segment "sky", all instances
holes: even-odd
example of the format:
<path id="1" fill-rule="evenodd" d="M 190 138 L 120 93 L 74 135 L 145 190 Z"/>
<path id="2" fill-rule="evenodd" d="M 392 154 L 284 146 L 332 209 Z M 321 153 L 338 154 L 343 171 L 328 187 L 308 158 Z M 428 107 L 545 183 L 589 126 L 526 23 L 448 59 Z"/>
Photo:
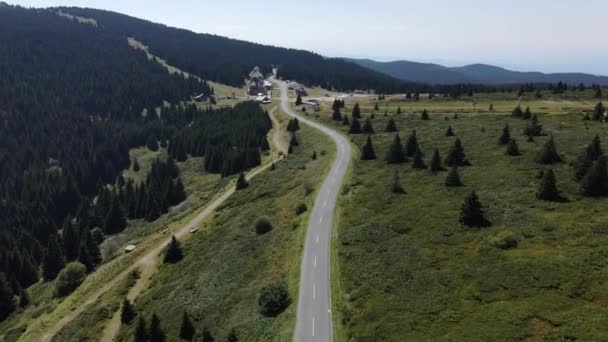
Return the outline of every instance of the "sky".
<path id="1" fill-rule="evenodd" d="M 259 1 L 231 0 L 225 1 L 161 0 L 3 0 L 9 3 L 27 7 L 72 6 L 106 9 L 201 33 L 209 33 L 271 45 L 309 50 L 331 57 L 369 58 L 382 61 L 403 60 L 440 63 L 451 67 L 474 63 L 492 64 L 521 71 L 564 72 L 583 72 L 608 75 L 608 0 L 378 0 L 372 1 L 350 0 L 271 0 Z"/>

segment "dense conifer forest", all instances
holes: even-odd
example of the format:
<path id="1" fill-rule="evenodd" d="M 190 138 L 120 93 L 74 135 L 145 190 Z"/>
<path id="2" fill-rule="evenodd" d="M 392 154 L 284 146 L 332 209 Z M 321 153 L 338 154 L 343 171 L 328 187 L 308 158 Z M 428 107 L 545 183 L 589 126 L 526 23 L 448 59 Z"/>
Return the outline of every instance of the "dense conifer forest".
<path id="1" fill-rule="evenodd" d="M 189 154 L 198 156 L 209 155 L 205 168 L 209 171 L 230 175 L 260 163 L 260 150 L 267 148 L 266 135 L 271 125 L 266 113 L 256 104 L 245 103 L 232 109 L 200 110 L 193 105 L 182 104 L 193 94 L 212 91 L 205 82 L 168 73 L 157 62 L 147 60 L 146 53 L 129 48 L 126 38 L 92 25 L 83 24 L 61 17 L 51 10 L 30 10 L 3 5 L 0 9 L 0 188 L 0 319 L 15 309 L 14 297 L 40 279 L 53 280 L 67 263 L 78 260 L 89 272 L 101 262 L 98 245 L 104 236 L 122 231 L 126 227 L 128 218 L 154 220 L 187 197 L 174 158 L 155 162 L 148 177 L 140 184 L 122 178 L 121 172 L 132 164 L 128 151 L 133 147 L 146 146 L 151 149 L 167 147 L 180 162 Z"/>

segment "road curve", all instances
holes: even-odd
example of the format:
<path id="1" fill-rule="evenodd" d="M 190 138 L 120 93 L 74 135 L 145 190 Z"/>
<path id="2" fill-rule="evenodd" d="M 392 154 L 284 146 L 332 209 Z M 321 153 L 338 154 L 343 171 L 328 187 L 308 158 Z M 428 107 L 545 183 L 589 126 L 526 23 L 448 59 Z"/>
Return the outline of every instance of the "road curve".
<path id="1" fill-rule="evenodd" d="M 297 117 L 299 121 L 321 131 L 332 139 L 337 147 L 337 155 L 330 172 L 319 191 L 309 220 L 301 266 L 300 280 L 295 333 L 294 332 L 294 342 L 331 342 L 333 337 L 331 306 L 330 267 L 330 252 L 331 232 L 334 212 L 339 193 L 351 158 L 351 148 L 347 139 L 335 131 L 325 126 L 310 120 L 297 114 L 290 108 L 287 85 L 283 82 L 278 82 L 281 93 L 281 109 L 291 117 Z"/>

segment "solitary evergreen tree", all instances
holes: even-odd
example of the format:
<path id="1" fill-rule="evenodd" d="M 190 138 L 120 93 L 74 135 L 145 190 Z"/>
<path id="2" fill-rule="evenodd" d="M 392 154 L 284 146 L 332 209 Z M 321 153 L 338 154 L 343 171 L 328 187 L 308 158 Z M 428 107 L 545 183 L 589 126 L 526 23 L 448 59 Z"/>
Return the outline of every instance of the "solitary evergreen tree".
<path id="1" fill-rule="evenodd" d="M 445 161 L 445 165 L 450 166 L 462 166 L 469 165 L 465 155 L 464 150 L 460 141 L 460 139 L 456 139 L 453 145 L 450 149 L 447 156 Z"/>
<path id="2" fill-rule="evenodd" d="M 342 120 L 342 124 L 345 126 L 346 126 L 350 125 L 350 121 L 348 117 L 348 115 L 344 115 Z"/>
<path id="3" fill-rule="evenodd" d="M 490 225 L 490 223 L 485 217 L 483 209 L 478 197 L 475 192 L 471 192 L 465 199 L 461 207 L 460 219 L 460 223 L 466 226 L 471 227 L 485 227 Z"/>
<path id="4" fill-rule="evenodd" d="M 574 176 L 577 181 L 579 181 L 583 179 L 587 173 L 587 172 L 593 163 L 594 159 L 593 156 L 594 154 L 592 145 L 590 144 L 585 148 L 577 158 L 573 165 L 574 171 Z"/>
<path id="5" fill-rule="evenodd" d="M 241 190 L 246 189 L 249 185 L 248 181 L 247 181 L 245 176 L 244 173 L 240 173 L 238 178 L 236 182 L 236 190 Z"/>
<path id="6" fill-rule="evenodd" d="M 182 340 L 191 341 L 192 341 L 196 332 L 193 324 L 190 318 L 187 313 L 187 312 L 184 311 L 182 318 L 182 323 L 181 323 L 179 335 Z"/>
<path id="7" fill-rule="evenodd" d="M 553 137 L 551 136 L 550 138 L 543 147 L 540 152 L 537 158 L 537 162 L 540 164 L 551 164 L 562 161 L 557 151 L 555 146 Z"/>
<path id="8" fill-rule="evenodd" d="M 406 153 L 408 157 L 413 157 L 416 152 L 419 148 L 416 132 L 414 129 L 411 134 L 408 138 L 406 144 Z"/>
<path id="9" fill-rule="evenodd" d="M 351 134 L 358 134 L 362 133 L 361 126 L 359 121 L 357 118 L 353 117 L 350 128 L 348 133 Z"/>
<path id="10" fill-rule="evenodd" d="M 42 266 L 43 276 L 46 281 L 54 280 L 58 274 L 65 266 L 65 262 L 62 250 L 59 245 L 58 239 L 56 234 L 52 234 L 49 239 L 47 247 L 45 253 Z"/>
<path id="11" fill-rule="evenodd" d="M 511 115 L 514 117 L 519 117 L 520 119 L 523 115 L 523 112 L 520 106 L 518 104 L 513 110 Z"/>
<path id="12" fill-rule="evenodd" d="M 135 313 L 132 305 L 130 301 L 126 298 L 123 301 L 121 311 L 121 322 L 124 324 L 130 324 L 133 320 L 134 319 L 136 314 Z"/>
<path id="13" fill-rule="evenodd" d="M 379 105 L 377 101 L 374 106 L 374 110 L 377 111 L 379 110 Z"/>
<path id="14" fill-rule="evenodd" d="M 429 115 L 427 110 L 425 109 L 424 109 L 421 115 L 421 120 L 429 120 Z"/>
<path id="15" fill-rule="evenodd" d="M 550 169 L 545 172 L 541 182 L 539 190 L 537 193 L 537 198 L 541 200 L 548 201 L 557 201 L 561 198 L 558 190 L 556 185 L 556 181 L 554 173 L 552 169 Z"/>
<path id="16" fill-rule="evenodd" d="M 144 320 L 143 316 L 140 315 L 134 333 L 134 341 L 137 342 L 147 342 L 148 340 L 148 334 L 145 320 Z"/>
<path id="17" fill-rule="evenodd" d="M 528 106 L 522 116 L 522 119 L 527 120 L 531 119 L 532 118 L 532 114 L 529 106 Z"/>
<path id="18" fill-rule="evenodd" d="M 499 139 L 499 143 L 500 145 L 504 145 L 508 144 L 511 140 L 510 131 L 508 124 L 506 124 L 502 131 L 502 133 Z"/>
<path id="19" fill-rule="evenodd" d="M 460 179 L 457 166 L 452 166 L 450 169 L 448 174 L 446 178 L 445 185 L 448 187 L 456 187 L 461 186 L 463 185 Z"/>
<path id="20" fill-rule="evenodd" d="M 396 112 L 396 114 L 400 115 L 401 113 L 402 115 L 402 111 L 400 106 L 399 106 Z"/>
<path id="21" fill-rule="evenodd" d="M 598 102 L 595 107 L 593 112 L 592 119 L 595 121 L 600 121 L 603 119 L 603 115 L 606 111 L 604 107 L 602 102 Z"/>
<path id="22" fill-rule="evenodd" d="M 14 295 L 13 291 L 11 287 L 8 282 L 4 273 L 0 273 L 0 321 L 8 316 L 15 310 Z"/>
<path id="23" fill-rule="evenodd" d="M 430 170 L 433 174 L 437 174 L 436 173 L 444 170 L 444 169 L 442 165 L 440 154 L 438 149 L 435 149 L 432 159 L 431 158 Z"/>
<path id="24" fill-rule="evenodd" d="M 453 131 L 452 126 L 448 126 L 448 127 L 445 134 L 448 137 L 450 137 L 455 135 Z"/>
<path id="25" fill-rule="evenodd" d="M 335 121 L 341 121 L 342 119 L 341 108 L 340 104 L 336 105 L 334 104 L 332 115 L 332 119 Z"/>
<path id="26" fill-rule="evenodd" d="M 403 163 L 407 162 L 407 156 L 404 151 L 399 134 L 396 134 L 393 142 L 389 148 L 389 151 L 386 159 L 389 164 L 394 164 Z"/>
<path id="27" fill-rule="evenodd" d="M 595 97 L 596 99 L 600 99 L 601 101 L 602 97 L 602 91 L 600 87 L 599 86 L 596 90 Z"/>
<path id="28" fill-rule="evenodd" d="M 165 334 L 162 327 L 159 317 L 155 314 L 153 314 L 151 319 L 150 328 L 149 341 L 152 342 L 164 342 L 165 340 Z"/>
<path id="29" fill-rule="evenodd" d="M 395 122 L 393 118 L 391 117 L 389 120 L 385 129 L 385 132 L 397 132 L 398 130 Z"/>
<path id="30" fill-rule="evenodd" d="M 370 119 L 368 118 L 366 118 L 365 122 L 362 129 L 363 133 L 369 134 L 373 134 L 374 132 L 374 130 Z"/>
<path id="31" fill-rule="evenodd" d="M 315 160 L 317 159 L 317 155 L 316 151 L 313 151 L 313 153 L 311 157 L 311 160 Z"/>
<path id="32" fill-rule="evenodd" d="M 421 149 L 417 149 L 414 155 L 412 166 L 415 169 L 426 169 L 427 167 L 423 160 L 423 156 L 421 151 L 419 150 Z"/>
<path id="33" fill-rule="evenodd" d="M 376 159 L 376 155 L 375 152 L 371 138 L 372 137 L 368 135 L 366 143 L 363 147 L 361 151 L 361 159 L 364 160 L 371 160 Z"/>
<path id="34" fill-rule="evenodd" d="M 165 251 L 164 260 L 165 263 L 176 263 L 182 260 L 183 258 L 183 251 L 182 253 L 181 247 L 175 236 L 173 236 Z"/>
<path id="35" fill-rule="evenodd" d="M 234 328 L 233 328 L 228 335 L 227 340 L 227 342 L 237 342 L 239 341 L 238 337 Z"/>
<path id="36" fill-rule="evenodd" d="M 510 156 L 519 156 L 520 154 L 519 148 L 515 139 L 511 139 L 508 145 L 507 144 L 506 154 Z"/>
<path id="37" fill-rule="evenodd" d="M 599 157 L 603 155 L 603 153 L 600 140 L 599 135 L 596 134 L 590 145 L 590 156 L 593 160 L 597 160 Z"/>
<path id="38" fill-rule="evenodd" d="M 391 191 L 396 194 L 401 194 L 405 193 L 405 192 L 400 181 L 399 171 L 396 169 L 395 170 L 392 183 L 391 186 Z"/>
<path id="39" fill-rule="evenodd" d="M 298 94 L 295 103 L 296 106 L 300 106 L 302 104 L 302 100 L 301 95 Z"/>
<path id="40" fill-rule="evenodd" d="M 593 197 L 606 196 L 608 193 L 608 173 L 606 163 L 607 162 L 606 157 L 602 156 L 591 166 L 584 177 L 581 182 L 581 193 L 585 196 Z"/>
<path id="41" fill-rule="evenodd" d="M 358 103 L 356 103 L 353 108 L 352 111 L 352 117 L 354 122 L 354 119 L 358 119 L 361 118 L 361 112 L 360 107 Z"/>

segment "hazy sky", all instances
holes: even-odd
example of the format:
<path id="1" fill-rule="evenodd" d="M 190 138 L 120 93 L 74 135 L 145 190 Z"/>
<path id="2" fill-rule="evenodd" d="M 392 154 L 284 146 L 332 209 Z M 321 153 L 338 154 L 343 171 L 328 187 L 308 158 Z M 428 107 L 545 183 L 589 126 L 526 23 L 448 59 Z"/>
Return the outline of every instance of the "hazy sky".
<path id="1" fill-rule="evenodd" d="M 608 0 L 378 0 L 372 1 L 348 0 L 269 0 L 261 1 L 229 0 L 225 1 L 159 0 L 4 0 L 10 3 L 30 7 L 40 7 L 64 5 L 107 9 L 198 32 L 215 34 L 273 45 L 311 50 L 327 56 L 341 56 L 378 59 L 383 61 L 401 59 L 457 65 L 472 63 L 488 63 L 523 71 L 534 70 L 548 72 L 577 71 L 608 75 Z"/>

